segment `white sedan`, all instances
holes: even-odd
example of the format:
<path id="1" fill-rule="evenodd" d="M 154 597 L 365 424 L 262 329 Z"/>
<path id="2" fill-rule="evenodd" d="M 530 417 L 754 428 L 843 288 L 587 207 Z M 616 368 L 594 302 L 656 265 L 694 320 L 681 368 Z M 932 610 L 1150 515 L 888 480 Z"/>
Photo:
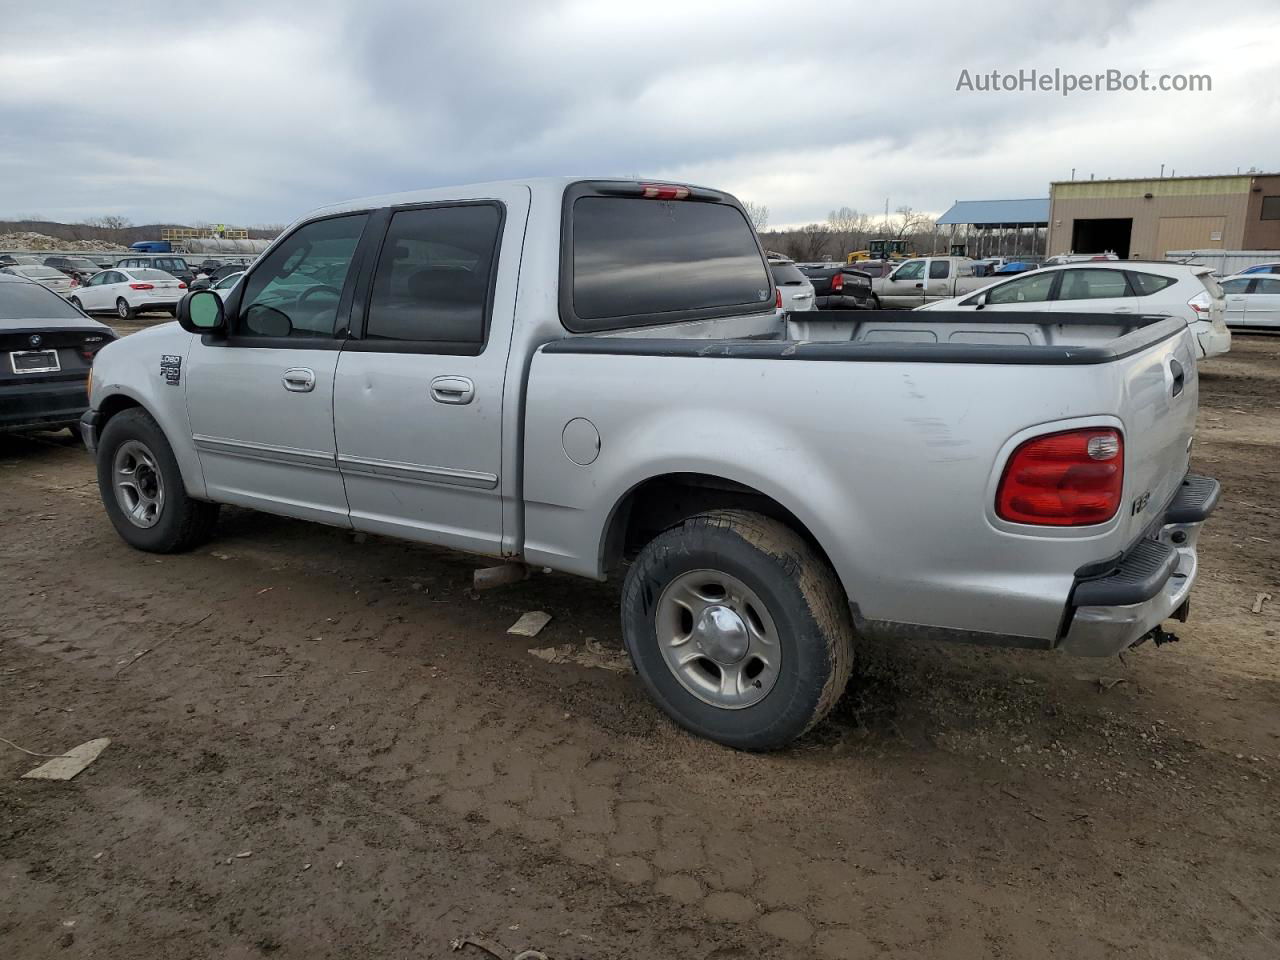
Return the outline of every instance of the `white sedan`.
<path id="1" fill-rule="evenodd" d="M 1221 280 L 1220 285 L 1224 293 L 1226 306 L 1226 321 L 1229 326 L 1274 328 L 1280 328 L 1280 276 L 1273 276 L 1259 272 L 1240 274 Z"/>
<path id="2" fill-rule="evenodd" d="M 1208 267 L 1163 261 L 1110 261 L 1098 260 L 1043 268 L 992 284 L 970 294 L 915 308 L 926 311 L 1039 311 L 1065 313 L 1161 314 L 1183 318 L 1196 336 L 1202 359 L 1228 353 L 1232 337 L 1226 325 L 1224 295 Z"/>
<path id="3" fill-rule="evenodd" d="M 186 291 L 186 283 L 163 271 L 150 268 L 124 268 L 116 267 L 96 274 L 68 298 L 87 313 L 111 312 L 123 320 L 131 319 L 136 313 L 157 310 L 174 314 L 177 303 Z"/>
<path id="4" fill-rule="evenodd" d="M 63 272 L 53 267 L 38 265 L 19 264 L 4 268 L 4 272 L 30 280 L 60 295 L 65 296 L 76 286 L 73 280 Z"/>

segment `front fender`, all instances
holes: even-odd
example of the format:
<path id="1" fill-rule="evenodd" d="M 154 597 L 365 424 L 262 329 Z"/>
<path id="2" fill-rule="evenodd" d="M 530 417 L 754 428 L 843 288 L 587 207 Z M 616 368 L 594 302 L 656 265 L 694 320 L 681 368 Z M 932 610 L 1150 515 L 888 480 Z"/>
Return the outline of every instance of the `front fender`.
<path id="1" fill-rule="evenodd" d="M 90 395 L 90 409 L 110 413 L 124 398 L 146 410 L 161 428 L 172 449 L 182 475 L 184 487 L 190 496 L 203 499 L 207 496 L 202 468 L 192 438 L 186 407 L 185 365 L 195 336 L 182 330 L 176 323 L 167 323 L 144 330 L 112 343 L 99 352 L 94 361 Z"/>

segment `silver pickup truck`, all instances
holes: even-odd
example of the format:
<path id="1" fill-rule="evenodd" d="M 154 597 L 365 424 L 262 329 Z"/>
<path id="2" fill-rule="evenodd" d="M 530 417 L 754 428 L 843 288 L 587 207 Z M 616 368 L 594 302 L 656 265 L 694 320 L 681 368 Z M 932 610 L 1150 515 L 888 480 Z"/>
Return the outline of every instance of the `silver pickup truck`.
<path id="1" fill-rule="evenodd" d="M 833 706 L 849 678 L 856 635 L 876 632 L 1109 656 L 1162 633 L 1165 619 L 1185 617 L 1196 570 L 1196 534 L 1219 497 L 1217 481 L 1187 475 L 1198 390 L 1194 344 L 1184 321 L 1131 315 L 858 311 L 782 315 L 764 253 L 738 201 L 718 191 L 678 184 L 544 179 L 407 193 L 326 206 L 289 227 L 226 296 L 194 291 L 179 306 L 179 319 L 108 345 L 96 358 L 83 434 L 96 455 L 101 496 L 113 526 L 135 548 L 163 553 L 190 548 L 211 536 L 222 503 L 443 546 L 596 579 L 621 578 L 622 635 L 639 677 L 660 708 L 693 732 L 739 748 L 778 748 L 811 727 Z"/>

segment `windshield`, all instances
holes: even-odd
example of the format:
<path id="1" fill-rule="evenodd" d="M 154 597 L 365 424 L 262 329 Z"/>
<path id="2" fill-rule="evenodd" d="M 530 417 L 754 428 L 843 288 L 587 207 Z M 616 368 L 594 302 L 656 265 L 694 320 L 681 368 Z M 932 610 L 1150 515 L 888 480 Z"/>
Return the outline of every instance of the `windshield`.
<path id="1" fill-rule="evenodd" d="M 62 320 L 83 319 L 80 313 L 60 296 L 37 284 L 13 281 L 0 283 L 0 320 L 58 319 Z"/>

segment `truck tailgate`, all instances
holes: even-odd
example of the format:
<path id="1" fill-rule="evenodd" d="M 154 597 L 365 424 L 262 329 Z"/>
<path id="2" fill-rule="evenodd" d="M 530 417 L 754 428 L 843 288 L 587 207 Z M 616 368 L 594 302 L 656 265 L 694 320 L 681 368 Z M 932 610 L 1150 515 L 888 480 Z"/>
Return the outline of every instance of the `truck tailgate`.
<path id="1" fill-rule="evenodd" d="M 1125 501 L 1122 505 L 1121 525 L 1126 543 L 1136 540 L 1150 524 L 1159 518 L 1187 472 L 1198 403 L 1198 387 L 1194 346 L 1190 335 L 1174 337 L 1118 360 L 1115 365 L 1123 386 L 1122 418 L 1124 429 L 1125 459 Z"/>

